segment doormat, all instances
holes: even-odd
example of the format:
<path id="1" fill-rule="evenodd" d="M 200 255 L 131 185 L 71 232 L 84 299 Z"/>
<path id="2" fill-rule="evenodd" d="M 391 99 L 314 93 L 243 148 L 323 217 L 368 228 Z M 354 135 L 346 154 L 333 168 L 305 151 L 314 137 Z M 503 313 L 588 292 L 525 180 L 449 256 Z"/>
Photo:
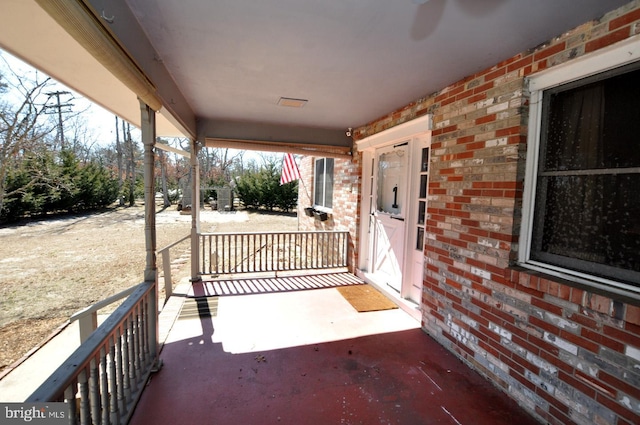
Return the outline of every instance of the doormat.
<path id="1" fill-rule="evenodd" d="M 381 293 L 378 290 L 367 284 L 360 285 L 346 286 L 337 288 L 343 297 L 359 312 L 364 312 L 386 310 L 399 308 L 398 306 Z"/>

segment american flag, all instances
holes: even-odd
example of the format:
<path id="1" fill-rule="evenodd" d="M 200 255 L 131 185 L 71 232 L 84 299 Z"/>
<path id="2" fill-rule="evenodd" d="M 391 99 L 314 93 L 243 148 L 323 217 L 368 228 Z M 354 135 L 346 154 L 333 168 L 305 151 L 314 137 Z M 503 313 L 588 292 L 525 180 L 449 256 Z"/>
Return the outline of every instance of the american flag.
<path id="1" fill-rule="evenodd" d="M 286 153 L 283 162 L 280 184 L 281 185 L 300 179 L 300 175 L 298 167 L 292 154 Z"/>

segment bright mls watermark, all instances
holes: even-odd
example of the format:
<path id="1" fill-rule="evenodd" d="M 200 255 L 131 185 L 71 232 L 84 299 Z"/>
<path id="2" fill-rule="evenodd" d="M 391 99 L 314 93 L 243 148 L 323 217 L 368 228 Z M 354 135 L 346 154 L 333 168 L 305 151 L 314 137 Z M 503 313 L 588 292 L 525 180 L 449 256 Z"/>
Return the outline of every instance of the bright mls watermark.
<path id="1" fill-rule="evenodd" d="M 0 403 L 0 425 L 20 424 L 27 423 L 41 425 L 60 425 L 69 423 L 68 406 L 65 402 L 39 403 L 26 403 Z"/>

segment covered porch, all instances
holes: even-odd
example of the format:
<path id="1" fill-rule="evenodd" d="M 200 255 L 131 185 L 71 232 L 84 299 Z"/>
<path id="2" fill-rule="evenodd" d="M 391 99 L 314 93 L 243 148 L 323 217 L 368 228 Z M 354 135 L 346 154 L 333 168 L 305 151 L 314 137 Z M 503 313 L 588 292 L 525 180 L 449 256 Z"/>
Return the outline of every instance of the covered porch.
<path id="1" fill-rule="evenodd" d="M 220 296 L 203 296 L 202 285 L 193 290 L 187 282 L 179 286 L 160 317 L 161 328 L 172 323 L 160 350 L 160 359 L 164 365 L 161 371 L 152 375 L 131 418 L 130 424 L 214 423 L 219 424 L 373 424 L 532 424 L 537 422 L 480 376 L 471 370 L 422 331 L 418 322 L 400 308 L 358 313 L 337 290 L 342 285 L 362 284 L 353 276 L 334 277 L 334 288 L 327 284 L 328 274 L 305 276 L 316 287 L 303 290 L 265 293 L 232 293 Z"/>
<path id="2" fill-rule="evenodd" d="M 403 5 L 355 1 L 352 8 L 304 1 L 299 10 L 283 2 L 269 0 L 249 14 L 233 6 L 194 0 L 187 8 L 168 1 L 13 1 L 0 44 L 141 127 L 145 154 L 145 204 L 154 204 L 153 162 L 157 136 L 184 136 L 190 140 L 195 205 L 199 205 L 197 152 L 209 146 L 284 152 L 344 161 L 332 226 L 349 231 L 349 242 L 341 251 L 350 272 L 358 272 L 370 252 L 364 238 L 374 205 L 374 154 L 366 151 L 365 138 L 424 118 L 437 141 L 424 156 L 433 169 L 420 188 L 417 239 L 399 239 L 398 252 L 410 245 L 416 251 L 417 303 L 422 323 L 398 309 L 356 314 L 333 287 L 267 293 L 208 291 L 216 285 L 189 287 L 215 268 L 225 251 L 204 250 L 197 209 L 193 208 L 191 235 L 191 283 L 173 292 L 159 315 L 154 209 L 150 206 L 145 218 L 146 260 L 143 283 L 134 288 L 126 301 L 29 400 L 68 402 L 71 420 L 81 423 L 493 423 L 535 423 L 514 400 L 548 423 L 637 423 L 638 289 L 614 292 L 592 284 L 514 267 L 519 248 L 523 171 L 535 169 L 523 161 L 529 100 L 527 76 L 579 56 L 628 39 L 629 53 L 620 46 L 606 57 L 613 62 L 637 60 L 638 1 L 590 0 L 578 9 L 568 0 L 533 6 L 531 2 L 408 1 Z M 386 140 L 380 149 L 406 147 L 406 140 Z M 392 200 L 406 182 L 400 179 L 385 192 Z M 573 37 L 570 28 L 583 28 L 589 36 Z M 390 224 L 404 222 L 405 216 L 388 216 Z M 605 13 L 609 26 L 598 25 Z M 319 283 L 321 274 L 305 278 Z M 53 47 L 41 40 L 60 40 Z M 85 79 L 74 78 L 80 68 Z"/>

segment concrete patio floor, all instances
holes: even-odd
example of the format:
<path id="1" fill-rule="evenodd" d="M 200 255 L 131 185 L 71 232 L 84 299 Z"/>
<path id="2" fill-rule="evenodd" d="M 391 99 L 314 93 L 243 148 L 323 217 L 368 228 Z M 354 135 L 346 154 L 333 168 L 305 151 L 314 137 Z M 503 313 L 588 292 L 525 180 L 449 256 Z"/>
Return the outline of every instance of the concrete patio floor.
<path id="1" fill-rule="evenodd" d="M 289 292 L 189 298 L 172 297 L 173 306 L 184 303 L 168 333 L 160 338 L 165 341 L 161 354 L 163 368 L 151 378 L 131 419 L 130 424 L 214 424 L 218 425 L 273 424 L 513 424 L 526 425 L 538 422 L 443 348 L 420 329 L 420 324 L 401 309 L 359 313 L 342 297 L 336 288 Z"/>

